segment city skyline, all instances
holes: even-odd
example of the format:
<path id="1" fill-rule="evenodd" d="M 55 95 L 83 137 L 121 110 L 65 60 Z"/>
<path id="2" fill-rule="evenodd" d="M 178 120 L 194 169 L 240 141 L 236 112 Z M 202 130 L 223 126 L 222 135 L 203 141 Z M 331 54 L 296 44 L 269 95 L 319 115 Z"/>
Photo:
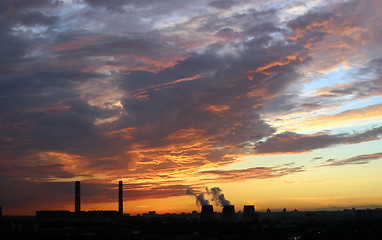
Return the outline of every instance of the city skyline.
<path id="1" fill-rule="evenodd" d="M 5 0 L 0 3 L 0 175 L 0 204 L 4 215 L 34 215 L 36 210 L 75 210 L 73 182 L 81 181 L 81 210 L 116 210 L 133 215 L 155 210 L 159 214 L 199 211 L 196 201 L 206 201 L 218 207 L 217 200 L 225 200 L 240 210 L 245 205 L 254 205 L 257 211 L 282 208 L 304 210 L 382 207 L 382 149 L 382 17 L 382 2 L 378 0 L 260 0 L 160 1 L 34 0 Z"/>
<path id="2" fill-rule="evenodd" d="M 220 213 L 223 215 L 218 215 L 220 220 L 231 222 L 239 220 L 241 221 L 250 220 L 256 221 L 258 217 L 259 212 L 268 213 L 269 215 L 272 211 L 269 207 L 267 210 L 257 211 L 255 209 L 255 205 L 243 205 L 241 210 L 235 211 L 235 205 L 232 205 L 231 202 L 226 199 L 221 189 L 217 187 L 210 189 L 206 188 L 204 192 L 196 194 L 193 190 L 189 189 L 186 195 L 193 195 L 196 201 L 196 205 L 198 209 L 191 212 L 171 213 L 167 212 L 158 215 L 155 210 L 151 210 L 133 215 L 123 212 L 123 181 L 118 181 L 118 210 L 114 210 L 94 209 L 86 211 L 81 209 L 81 185 L 80 181 L 76 181 L 74 191 L 74 212 L 66 209 L 54 210 L 37 210 L 35 216 L 38 218 L 46 218 L 61 219 L 59 218 L 71 219 L 75 218 L 80 219 L 88 219 L 93 217 L 121 219 L 132 216 L 141 217 L 170 216 L 178 215 L 184 217 L 189 217 L 191 213 L 194 219 L 200 217 L 200 221 L 215 221 L 214 215 Z M 333 216 L 337 214 L 348 216 L 351 211 L 350 217 L 357 217 L 357 212 L 362 215 L 361 213 L 373 212 L 377 215 L 370 215 L 369 217 L 379 218 L 379 213 L 382 209 L 375 206 L 361 206 L 361 209 L 351 208 L 352 209 L 346 208 L 334 207 L 331 209 L 319 209 L 307 211 L 303 211 L 303 215 L 312 213 L 327 214 Z M 297 214 L 300 211 L 296 209 L 284 209 L 273 209 L 278 215 L 280 217 L 279 213 L 286 213 L 288 212 Z M 2 217 L 2 209 L 0 205 L 0 217 Z"/>

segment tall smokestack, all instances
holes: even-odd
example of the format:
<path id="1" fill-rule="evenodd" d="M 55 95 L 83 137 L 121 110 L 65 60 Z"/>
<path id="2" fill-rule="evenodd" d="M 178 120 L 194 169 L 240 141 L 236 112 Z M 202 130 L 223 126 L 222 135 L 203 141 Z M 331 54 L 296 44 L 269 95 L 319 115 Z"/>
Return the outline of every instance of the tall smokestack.
<path id="1" fill-rule="evenodd" d="M 75 183 L 75 213 L 80 213 L 81 209 L 80 198 L 80 183 L 81 182 L 77 181 Z"/>
<path id="2" fill-rule="evenodd" d="M 123 214 L 123 182 L 121 181 L 119 181 L 119 196 L 118 211 L 121 214 Z"/>
<path id="3" fill-rule="evenodd" d="M 201 220 L 204 221 L 212 221 L 214 219 L 213 206 L 214 205 L 202 205 L 201 214 Z"/>
<path id="4" fill-rule="evenodd" d="M 236 219 L 235 214 L 235 212 L 234 205 L 227 205 L 223 207 L 222 214 L 223 221 L 234 221 Z"/>

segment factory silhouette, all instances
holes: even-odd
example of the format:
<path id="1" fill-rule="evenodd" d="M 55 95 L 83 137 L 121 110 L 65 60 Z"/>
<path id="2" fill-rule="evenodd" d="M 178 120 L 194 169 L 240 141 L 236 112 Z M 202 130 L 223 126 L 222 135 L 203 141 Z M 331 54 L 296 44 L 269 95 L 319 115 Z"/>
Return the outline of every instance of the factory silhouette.
<path id="1" fill-rule="evenodd" d="M 288 212 L 285 207 L 282 211 L 272 211 L 268 208 L 265 212 L 257 212 L 254 205 L 244 205 L 242 211 L 235 212 L 235 206 L 225 199 L 220 188 L 216 187 L 211 189 L 206 188 L 206 193 L 211 195 L 213 202 L 222 207 L 222 212 L 214 212 L 214 206 L 210 204 L 208 200 L 204 198 L 204 194 L 195 194 L 192 189 L 187 190 L 187 195 L 191 195 L 195 196 L 197 204 L 201 206 L 201 212 L 195 211 L 191 213 L 172 214 L 168 213 L 160 215 L 153 211 L 132 216 L 123 212 L 123 181 L 118 181 L 118 210 L 101 210 L 81 211 L 81 182 L 75 181 L 75 190 L 74 213 L 67 210 L 50 210 L 36 211 L 36 217 L 43 219 L 87 219 L 110 220 L 114 219 L 125 220 L 129 219 L 132 220 L 142 219 L 182 218 L 205 222 L 255 222 L 280 221 L 286 223 L 320 221 L 345 220 L 361 220 L 382 219 L 382 209 L 368 209 L 364 210 L 348 209 L 341 211 L 299 211 L 296 209 Z"/>
<path id="2" fill-rule="evenodd" d="M 130 214 L 123 214 L 123 181 L 118 182 L 118 211 L 106 210 L 81 211 L 81 185 L 80 181 L 75 181 L 75 190 L 74 213 L 67 210 L 48 210 L 36 211 L 36 217 L 41 218 L 90 218 L 105 219 L 130 217 Z M 210 222 L 217 220 L 217 219 L 228 222 L 233 222 L 239 220 L 237 214 L 236 214 L 234 205 L 231 205 L 229 201 L 225 199 L 219 188 L 212 188 L 211 191 L 214 195 L 215 198 L 221 200 L 222 210 L 222 214 L 214 212 L 213 205 L 208 204 L 208 200 L 201 201 L 201 207 L 200 220 Z M 241 216 L 241 220 L 248 221 L 253 221 L 257 219 L 258 215 L 255 211 L 255 205 L 245 205 Z M 158 217 L 155 211 L 151 211 L 147 214 L 137 215 L 139 217 Z M 197 211 L 193 211 L 193 216 L 197 215 Z M 219 214 L 218 218 L 214 217 Z M 194 193 L 191 194 L 197 197 Z"/>
<path id="3" fill-rule="evenodd" d="M 88 211 L 86 212 L 81 210 L 81 185 L 80 181 L 75 181 L 75 199 L 74 203 L 75 207 L 74 206 L 75 211 L 71 212 L 67 210 L 50 210 L 36 211 L 36 217 L 41 218 L 67 218 L 71 217 L 80 218 L 115 218 L 123 216 L 123 182 L 119 180 L 118 187 L 118 211 L 113 211 L 107 210 L 109 211 L 102 210 Z"/>
<path id="4" fill-rule="evenodd" d="M 74 191 L 74 212 L 64 210 L 36 211 L 36 216 L 2 216 L 2 209 L 0 205 L 0 239 L 34 239 L 38 240 L 49 239 L 78 239 L 82 240 L 93 239 L 172 239 L 182 240 L 197 239 L 203 240 L 210 239 L 332 239 L 381 239 L 380 228 L 382 224 L 382 209 L 378 208 L 374 209 L 356 210 L 355 208 L 337 211 L 287 211 L 284 207 L 283 211 L 272 211 L 268 208 L 265 212 L 255 211 L 255 205 L 245 205 L 242 211 L 235 212 L 235 206 L 225 199 L 223 194 L 219 188 L 206 189 L 205 193 L 195 194 L 192 189 L 187 190 L 187 194 L 195 196 L 197 202 L 201 207 L 200 213 L 196 212 L 176 214 L 158 214 L 154 211 L 133 216 L 123 213 L 123 181 L 118 181 L 118 210 L 108 211 L 103 210 L 87 211 L 81 210 L 81 183 L 77 180 Z M 210 204 L 208 200 L 204 198 L 204 194 L 211 196 L 213 202 L 222 208 L 222 212 L 214 212 L 214 206 Z"/>

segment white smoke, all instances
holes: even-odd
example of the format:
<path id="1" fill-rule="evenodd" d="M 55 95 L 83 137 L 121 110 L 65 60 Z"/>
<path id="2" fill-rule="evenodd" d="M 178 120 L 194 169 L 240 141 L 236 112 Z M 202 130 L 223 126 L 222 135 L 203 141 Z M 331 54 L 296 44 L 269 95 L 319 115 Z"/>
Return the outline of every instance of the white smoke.
<path id="1" fill-rule="evenodd" d="M 216 205 L 220 206 L 224 206 L 231 205 L 230 201 L 227 200 L 222 192 L 222 190 L 218 187 L 216 187 L 209 189 L 206 187 L 206 191 L 208 195 L 211 195 L 212 200 Z"/>
<path id="2" fill-rule="evenodd" d="M 204 197 L 204 193 L 196 194 L 193 189 L 189 188 L 191 189 L 187 189 L 186 192 L 187 195 L 191 195 L 195 196 L 196 200 L 196 203 L 198 206 L 203 205 L 201 206 L 205 205 L 209 205 L 209 201 Z"/>

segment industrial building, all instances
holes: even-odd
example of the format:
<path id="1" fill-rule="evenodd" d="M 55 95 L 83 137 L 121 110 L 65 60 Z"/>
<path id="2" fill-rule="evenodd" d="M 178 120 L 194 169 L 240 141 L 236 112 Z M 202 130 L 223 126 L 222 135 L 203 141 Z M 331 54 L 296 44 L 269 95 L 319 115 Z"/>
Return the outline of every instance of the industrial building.
<path id="1" fill-rule="evenodd" d="M 67 210 L 52 210 L 36 211 L 36 217 L 41 218 L 58 218 L 56 219 L 65 218 L 77 217 L 81 218 L 104 219 L 113 218 L 123 216 L 123 182 L 119 180 L 118 187 L 118 211 L 106 211 L 102 210 L 90 211 L 84 212 L 86 211 L 81 211 L 81 185 L 80 181 L 75 181 L 75 190 L 74 194 L 75 196 L 74 207 L 75 211 L 71 212 Z"/>

